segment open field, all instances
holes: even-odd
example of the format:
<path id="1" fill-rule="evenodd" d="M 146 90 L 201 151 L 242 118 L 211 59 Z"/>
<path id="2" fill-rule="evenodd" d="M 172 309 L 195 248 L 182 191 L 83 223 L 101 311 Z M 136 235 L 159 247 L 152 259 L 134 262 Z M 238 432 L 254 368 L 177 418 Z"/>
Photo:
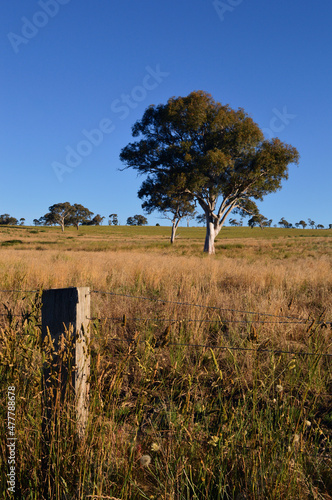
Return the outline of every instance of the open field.
<path id="1" fill-rule="evenodd" d="M 130 251 L 137 250 L 148 251 L 173 255 L 194 255 L 203 257 L 202 251 L 206 229 L 202 227 L 194 227 L 190 228 L 182 227 L 178 228 L 176 242 L 172 247 L 169 243 L 171 227 L 141 227 L 113 226 L 81 227 L 78 231 L 73 227 L 68 227 L 63 234 L 59 227 L 23 227 L 19 226 L 5 227 L 0 227 L 0 249 L 13 248 L 20 250 L 48 250 L 46 249 L 73 251 L 77 250 L 88 251 Z M 319 255 L 332 255 L 332 230 L 314 230 L 267 228 L 263 230 L 259 228 L 251 229 L 247 227 L 236 228 L 224 227 L 216 240 L 217 259 L 226 256 L 236 256 L 248 259 L 258 259 L 267 254 L 268 258 L 285 258 L 302 256 L 304 251 L 310 256 L 315 258 Z"/>
<path id="2" fill-rule="evenodd" d="M 173 499 L 330 499 L 332 488 L 331 450 L 332 428 L 332 230 L 320 230 L 226 228 L 221 231 L 216 244 L 216 257 L 203 256 L 204 228 L 178 228 L 179 237 L 174 246 L 169 245 L 170 227 L 105 227 L 67 228 L 62 235 L 60 228 L 0 227 L 0 290 L 36 290 L 74 286 L 88 286 L 95 292 L 111 292 L 118 295 L 92 294 L 91 354 L 92 358 L 90 417 L 85 439 L 79 443 L 75 438 L 75 423 L 70 400 L 55 409 L 62 424 L 54 426 L 50 475 L 54 480 L 54 498 Z M 0 346 L 1 436 L 6 436 L 6 392 L 8 386 L 16 386 L 17 498 L 32 499 L 48 498 L 42 492 L 40 407 L 41 403 L 41 368 L 44 355 L 40 345 L 40 294 L 1 291 L 0 299 Z M 1 460 L 6 461 L 6 442 L 1 440 Z M 5 484 L 5 467 L 1 467 L 1 485 Z M 143 465 L 142 455 L 151 457 L 149 465 Z M 220 308 L 195 307 L 187 303 Z M 0 498 L 7 498 L 4 488 Z M 128 295 L 152 300 L 141 300 Z"/>

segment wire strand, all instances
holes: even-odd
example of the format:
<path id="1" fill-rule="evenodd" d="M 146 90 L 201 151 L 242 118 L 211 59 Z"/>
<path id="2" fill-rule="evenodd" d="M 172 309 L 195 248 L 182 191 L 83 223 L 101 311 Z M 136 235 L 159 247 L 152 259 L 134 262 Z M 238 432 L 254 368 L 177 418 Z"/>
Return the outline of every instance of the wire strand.
<path id="1" fill-rule="evenodd" d="M 158 318 L 126 318 L 127 321 L 134 321 L 157 322 L 170 322 L 174 323 L 179 322 L 190 322 L 213 323 L 227 324 L 230 323 L 239 323 L 246 324 L 250 323 L 261 324 L 300 324 L 305 325 L 309 320 L 289 321 L 264 321 L 252 319 L 253 320 L 220 320 L 216 319 L 212 320 L 204 319 L 180 319 Z M 123 317 L 107 317 L 99 318 L 97 317 L 87 318 L 92 321 L 123 321 Z M 316 326 L 323 325 L 329 325 L 329 322 L 316 322 Z"/>
<path id="2" fill-rule="evenodd" d="M 317 353 L 302 351 L 286 351 L 281 349 L 277 349 L 251 348 L 228 346 L 218 346 L 202 344 L 179 343 L 167 342 L 166 346 L 185 347 L 196 348 L 213 349 L 217 349 L 235 351 L 244 351 L 260 353 L 279 354 L 293 355 L 297 356 L 304 355 L 309 356 L 332 357 L 332 354 L 328 353 Z M 134 343 L 141 344 L 145 344 L 147 340 L 134 341 L 126 340 L 128 339 L 111 338 L 110 341 L 121 342 L 125 342 L 129 344 Z"/>
<path id="3" fill-rule="evenodd" d="M 270 313 L 260 312 L 241 310 L 207 305 L 191 303 L 187 302 L 173 301 L 147 297 L 130 295 L 131 294 L 122 294 L 97 290 L 92 290 L 90 293 L 104 294 L 107 295 L 123 297 L 158 302 L 165 304 L 181 305 L 186 306 L 202 308 L 224 311 L 232 312 L 236 312 L 244 314 L 261 315 L 286 319 L 295 319 L 299 321 L 313 321 L 309 318 L 305 320 L 296 316 L 285 316 L 272 314 Z"/>
<path id="4" fill-rule="evenodd" d="M 121 294 L 112 292 L 108 292 L 100 290 L 93 290 L 89 293 L 95 293 L 113 296 L 117 296 L 121 297 L 158 302 L 165 304 L 169 304 L 201 308 L 223 311 L 230 312 L 237 312 L 237 313 L 272 317 L 286 319 L 294 319 L 301 323 L 304 323 L 310 321 L 315 321 L 309 318 L 305 319 L 300 318 L 297 316 L 285 316 L 262 312 L 241 310 L 229 308 L 225 308 L 214 306 L 177 301 L 172 301 L 154 298 L 139 296 L 132 295 L 128 294 Z M 0 292 L 5 293 L 40 293 L 40 290 L 0 290 Z M 328 324 L 332 325 L 332 321 L 324 321 L 317 324 Z"/>

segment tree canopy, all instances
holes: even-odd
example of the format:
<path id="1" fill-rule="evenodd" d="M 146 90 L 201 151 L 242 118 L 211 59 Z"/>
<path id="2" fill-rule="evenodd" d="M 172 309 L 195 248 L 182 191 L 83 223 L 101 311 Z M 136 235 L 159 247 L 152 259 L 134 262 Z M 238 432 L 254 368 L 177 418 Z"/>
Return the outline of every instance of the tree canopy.
<path id="1" fill-rule="evenodd" d="M 145 200 L 142 204 L 142 208 L 149 214 L 156 210 L 162 214 L 164 218 L 171 220 L 172 226 L 171 243 L 174 243 L 177 228 L 181 220 L 185 217 L 195 216 L 195 205 L 190 195 L 179 192 L 176 191 L 176 184 L 172 182 L 172 178 L 160 172 L 159 175 L 155 175 L 154 178 L 150 176 L 144 181 L 138 193 L 138 197 Z"/>
<path id="2" fill-rule="evenodd" d="M 86 222 L 90 221 L 93 214 L 89 209 L 80 204 L 74 204 L 71 209 L 71 213 L 68 222 L 68 224 L 72 224 L 72 225 L 76 226 L 77 230 L 79 229 L 79 225 L 81 224 L 85 224 Z"/>
<path id="3" fill-rule="evenodd" d="M 66 226 L 74 225 L 78 229 L 80 224 L 86 224 L 91 221 L 93 213 L 81 204 L 76 204 L 72 205 L 68 202 L 54 204 L 49 207 L 49 212 L 42 216 L 39 220 L 35 219 L 34 220 L 35 225 L 45 224 L 46 225 L 60 225 L 63 232 L 65 227 Z"/>
<path id="4" fill-rule="evenodd" d="M 166 104 L 152 105 L 146 110 L 141 120 L 137 121 L 132 128 L 133 137 L 142 137 L 122 149 L 120 156 L 126 168 L 133 168 L 141 174 L 147 174 L 150 182 L 158 183 L 161 176 L 165 176 L 173 186 L 174 191 L 180 196 L 186 196 L 199 204 L 205 213 L 207 229 L 204 250 L 209 253 L 214 253 L 214 240 L 231 212 L 237 209 L 242 214 L 254 214 L 258 212 L 256 202 L 263 199 L 265 195 L 281 188 L 281 182 L 288 177 L 288 164 L 299 161 L 299 154 L 295 148 L 282 142 L 278 139 L 265 140 L 262 131 L 243 109 L 235 110 L 214 100 L 210 94 L 202 91 L 194 91 L 186 97 L 170 98 Z"/>
<path id="5" fill-rule="evenodd" d="M 285 228 L 292 228 L 292 223 L 288 222 L 283 216 L 280 221 L 277 223 L 281 226 Z"/>
<path id="6" fill-rule="evenodd" d="M 1 215 L 0 216 L 0 225 L 18 225 L 18 219 L 9 215 L 10 214 L 3 214 Z"/>
<path id="7" fill-rule="evenodd" d="M 109 218 L 108 224 L 111 225 L 118 225 L 119 223 L 118 219 L 118 215 L 116 214 L 111 214 L 110 213 Z"/>
<path id="8" fill-rule="evenodd" d="M 258 226 L 262 229 L 265 227 L 270 227 L 272 223 L 272 219 L 268 220 L 266 217 L 261 214 L 254 214 L 248 221 L 248 223 L 249 227 L 253 228 L 254 227 L 257 225 Z"/>
<path id="9" fill-rule="evenodd" d="M 95 216 L 90 220 L 90 219 L 83 222 L 82 221 L 82 225 L 89 225 L 89 226 L 93 225 L 97 226 L 102 225 L 102 223 L 105 218 L 106 217 L 99 215 L 101 214 L 98 214 Z"/>
<path id="10" fill-rule="evenodd" d="M 147 224 L 148 222 L 146 218 L 142 215 L 137 214 L 132 217 L 128 217 L 127 220 L 127 225 L 132 226 L 142 226 Z"/>

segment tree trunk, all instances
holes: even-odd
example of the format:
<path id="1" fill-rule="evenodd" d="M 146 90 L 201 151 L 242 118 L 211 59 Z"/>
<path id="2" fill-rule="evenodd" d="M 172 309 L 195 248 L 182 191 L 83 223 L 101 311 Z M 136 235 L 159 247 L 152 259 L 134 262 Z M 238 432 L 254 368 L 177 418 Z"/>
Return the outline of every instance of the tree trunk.
<path id="1" fill-rule="evenodd" d="M 64 231 L 64 223 L 61 223 L 61 227 L 63 233 Z"/>
<path id="2" fill-rule="evenodd" d="M 171 241 L 170 239 L 171 244 L 173 244 L 175 240 L 176 229 L 177 227 L 175 221 L 173 221 L 172 226 Z"/>
<path id="3" fill-rule="evenodd" d="M 215 254 L 215 247 L 214 243 L 216 235 L 215 226 L 214 228 L 214 223 L 209 220 L 207 221 L 206 234 L 204 249 L 204 253 L 205 252 L 211 255 Z"/>
<path id="4" fill-rule="evenodd" d="M 177 230 L 179 224 L 182 217 L 179 217 L 177 220 L 176 216 L 172 221 L 172 228 L 171 239 L 170 241 L 172 245 L 175 241 L 176 230 Z"/>

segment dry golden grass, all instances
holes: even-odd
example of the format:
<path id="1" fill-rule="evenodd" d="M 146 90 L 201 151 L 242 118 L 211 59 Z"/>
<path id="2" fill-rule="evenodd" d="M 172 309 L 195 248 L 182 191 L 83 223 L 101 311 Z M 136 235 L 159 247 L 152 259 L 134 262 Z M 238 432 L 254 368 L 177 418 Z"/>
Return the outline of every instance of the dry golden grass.
<path id="1" fill-rule="evenodd" d="M 139 250 L 130 252 L 125 251 L 83 252 L 79 251 L 71 252 L 2 249 L 0 255 L 0 289 L 25 289 L 56 288 L 72 286 L 89 286 L 93 289 L 115 292 L 125 291 L 156 296 L 168 300 L 188 301 L 213 306 L 251 310 L 276 314 L 295 315 L 307 318 L 310 313 L 316 315 L 324 311 L 327 316 L 332 316 L 331 302 L 332 280 L 331 256 L 321 255 L 316 258 L 307 255 L 285 259 L 246 259 L 238 257 L 223 257 L 221 253 L 215 258 L 196 256 L 187 257 Z"/>
<path id="2" fill-rule="evenodd" d="M 153 320 L 176 320 L 196 320 L 189 323 L 190 331 L 186 337 L 187 342 L 198 344 L 244 345 L 252 327 L 256 328 L 257 342 L 262 345 L 266 342 L 269 348 L 309 350 L 305 333 L 309 323 L 301 325 L 283 318 L 289 316 L 305 320 L 318 318 L 322 321 L 332 321 L 332 284 L 331 259 L 327 254 L 314 258 L 307 255 L 298 258 L 278 259 L 250 259 L 223 257 L 214 258 L 197 256 L 186 257 L 146 251 L 142 253 L 139 248 L 134 251 L 70 252 L 3 249 L 0 255 L 0 289 L 30 289 L 60 288 L 74 286 L 89 286 L 91 290 L 112 292 L 120 295 L 115 297 L 99 294 L 92 294 L 92 318 L 135 318 Z M 216 335 L 208 334 L 209 321 L 224 322 L 223 330 Z M 173 304 L 166 301 L 199 304 L 223 309 L 219 311 Z M 121 296 L 121 294 L 147 297 L 165 300 L 165 304 L 161 302 L 142 301 Z M 172 322 L 172 339 L 175 343 L 181 336 L 176 322 Z M 146 322 L 131 323 L 131 329 L 146 329 Z M 16 309 L 25 306 L 16 295 Z M 113 336 L 119 335 L 119 329 L 113 325 Z M 243 313 L 239 311 L 258 312 L 261 316 Z M 0 295 L 3 299 L 10 300 L 6 295 Z M 322 334 L 328 336 L 329 329 Z"/>
<path id="3" fill-rule="evenodd" d="M 93 290 L 117 294 L 92 293 L 92 325 L 92 373 L 89 429 L 84 443 L 74 444 L 71 419 L 54 439 L 57 444 L 57 489 L 69 498 L 93 497 L 182 499 L 187 498 L 278 498 L 296 499 L 327 498 L 332 482 L 329 458 L 332 430 L 331 398 L 332 382 L 331 358 L 279 355 L 265 352 L 258 349 L 332 353 L 330 325 L 321 324 L 332 320 L 332 252 L 328 245 L 330 238 L 230 239 L 221 243 L 216 257 L 203 256 L 197 242 L 186 241 L 172 248 L 163 244 L 152 247 L 152 240 L 128 238 L 124 245 L 95 251 L 102 242 L 99 234 L 65 252 L 58 249 L 36 250 L 36 242 L 28 248 L 0 248 L 0 290 L 29 290 L 87 285 Z M 23 398 L 18 401 L 17 425 L 22 449 L 20 486 L 26 497 L 33 484 L 37 492 L 28 497 L 37 500 L 41 474 L 37 447 L 40 409 L 38 405 L 38 337 L 32 324 L 26 341 L 20 334 L 28 326 L 18 321 L 0 328 L 0 376 L 2 383 L 17 385 Z M 29 310 L 29 297 L 14 293 L 0 293 L 0 301 L 17 312 Z M 218 310 L 182 305 L 175 302 L 198 304 L 222 308 Z M 300 324 L 287 316 L 320 321 Z M 151 465 L 142 467 L 141 457 L 151 456 Z M 158 301 L 138 300 L 125 295 L 149 297 Z M 117 342 L 135 338 L 142 343 Z M 194 349 L 185 344 L 208 346 Z M 118 320 L 126 314 L 126 324 Z M 229 345 L 229 350 L 217 349 Z"/>

